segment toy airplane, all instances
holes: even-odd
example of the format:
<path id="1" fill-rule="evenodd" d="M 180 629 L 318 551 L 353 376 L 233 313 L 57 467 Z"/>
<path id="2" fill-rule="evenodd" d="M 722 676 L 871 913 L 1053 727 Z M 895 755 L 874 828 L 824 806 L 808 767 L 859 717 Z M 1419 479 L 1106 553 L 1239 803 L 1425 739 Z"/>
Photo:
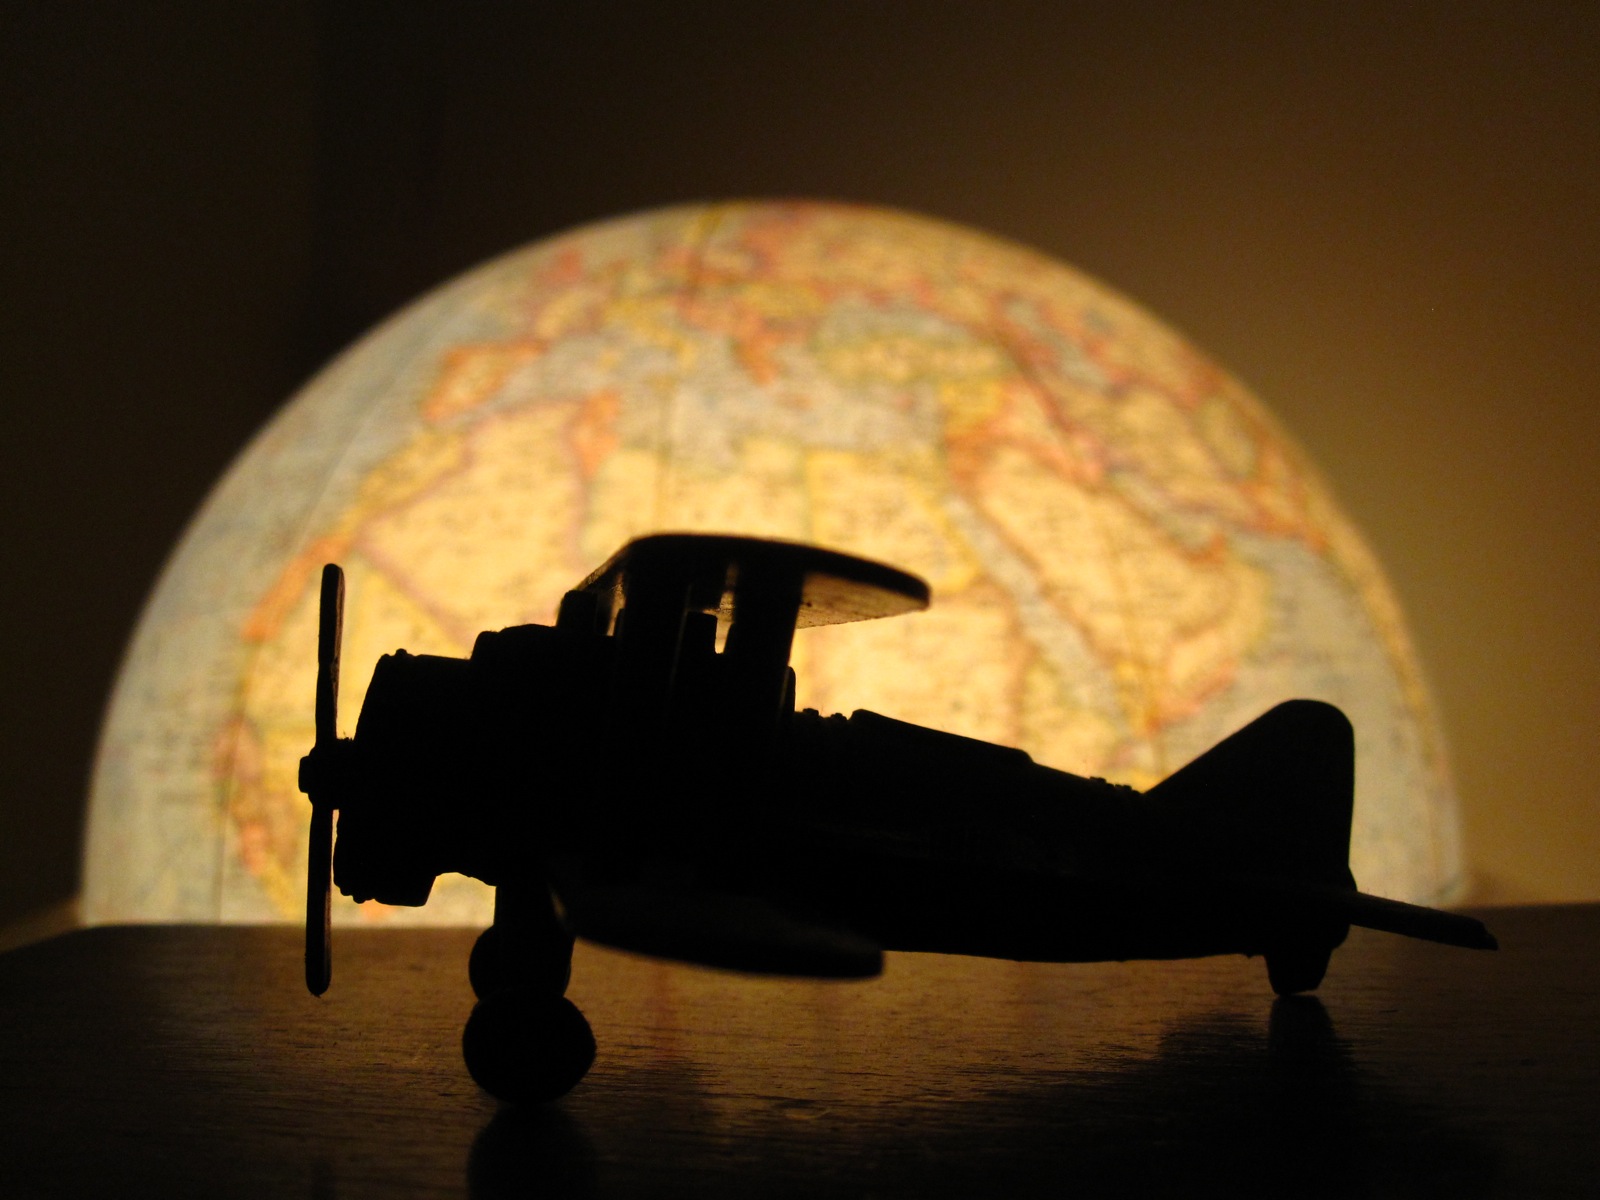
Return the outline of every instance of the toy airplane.
<path id="1" fill-rule="evenodd" d="M 526 625 L 480 634 L 469 659 L 395 653 L 379 659 L 352 739 L 335 735 L 343 572 L 331 563 L 322 575 L 315 746 L 301 763 L 301 786 L 312 802 L 307 898 L 306 983 L 318 995 L 330 983 L 329 878 L 355 900 L 422 906 L 437 875 L 455 870 L 496 886 L 495 921 L 474 947 L 468 971 L 479 1000 L 463 1035 L 467 1068 L 484 1089 L 509 1102 L 555 1098 L 579 1082 L 595 1055 L 588 1023 L 565 998 L 574 935 L 639 953 L 740 971 L 841 978 L 877 975 L 886 949 L 1043 961 L 1162 959 L 1233 953 L 1262 956 L 1279 995 L 1314 989 L 1351 924 L 1468 947 L 1495 947 L 1478 920 L 1359 893 L 1347 864 L 1353 796 L 1353 730 L 1337 707 L 1301 699 L 1279 705 L 1146 792 L 1047 768 L 1015 750 L 859 711 L 848 717 L 796 710 L 789 654 L 795 628 L 895 615 L 928 606 L 927 584 L 890 566 L 808 545 L 730 536 L 659 534 L 631 542 L 564 597 L 555 626 Z"/>

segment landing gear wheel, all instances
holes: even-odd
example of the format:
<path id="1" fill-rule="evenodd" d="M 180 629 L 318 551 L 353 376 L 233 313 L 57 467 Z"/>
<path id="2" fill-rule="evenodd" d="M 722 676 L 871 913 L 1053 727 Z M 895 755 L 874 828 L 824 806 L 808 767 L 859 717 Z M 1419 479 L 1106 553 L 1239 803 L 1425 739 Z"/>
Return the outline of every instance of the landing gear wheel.
<path id="1" fill-rule="evenodd" d="M 1302 947 L 1289 950 L 1268 951 L 1265 956 L 1269 981 L 1275 993 L 1280 996 L 1288 996 L 1316 989 L 1322 981 L 1329 965 L 1333 948 L 1310 949 Z"/>
<path id="2" fill-rule="evenodd" d="M 584 1076 L 594 1061 L 597 1046 L 585 1016 L 567 999 L 524 986 L 508 988 L 486 997 L 475 1006 L 463 1033 L 462 1051 L 469 1073 L 483 1089 L 506 1103 L 526 1104 L 553 1100 L 569 1092 Z"/>
<path id="3" fill-rule="evenodd" d="M 544 996 L 557 997 L 563 995 L 570 980 L 574 938 L 554 920 L 532 929 L 496 924 L 485 929 L 474 944 L 468 963 L 469 980 L 475 994 L 480 1000 L 509 988 L 527 987 Z"/>

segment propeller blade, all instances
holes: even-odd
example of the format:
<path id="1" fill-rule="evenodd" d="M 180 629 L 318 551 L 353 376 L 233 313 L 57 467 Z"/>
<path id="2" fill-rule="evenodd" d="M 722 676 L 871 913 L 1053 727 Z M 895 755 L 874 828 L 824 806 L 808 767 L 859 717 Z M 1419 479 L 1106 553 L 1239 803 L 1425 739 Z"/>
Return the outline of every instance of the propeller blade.
<path id="1" fill-rule="evenodd" d="M 339 680 L 339 665 L 344 595 L 344 573 L 338 565 L 330 563 L 324 566 L 321 579 L 318 644 L 318 672 L 315 702 L 315 743 L 318 748 L 332 744 L 337 738 L 337 711 Z"/>
<path id="2" fill-rule="evenodd" d="M 314 995 L 321 996 L 331 983 L 331 882 L 333 827 L 333 811 L 331 807 L 313 802 L 310 830 L 306 900 L 305 978 L 308 989 Z"/>
<path id="3" fill-rule="evenodd" d="M 331 980 L 331 900 L 334 804 L 324 789 L 319 788 L 317 795 L 308 795 L 313 809 L 310 822 L 306 890 L 305 955 L 305 983 L 314 996 L 324 994 Z M 311 754 L 327 753 L 337 740 L 338 683 L 345 578 L 339 565 L 326 564 L 322 573 L 319 607 L 318 666 L 315 699 L 315 743 Z"/>

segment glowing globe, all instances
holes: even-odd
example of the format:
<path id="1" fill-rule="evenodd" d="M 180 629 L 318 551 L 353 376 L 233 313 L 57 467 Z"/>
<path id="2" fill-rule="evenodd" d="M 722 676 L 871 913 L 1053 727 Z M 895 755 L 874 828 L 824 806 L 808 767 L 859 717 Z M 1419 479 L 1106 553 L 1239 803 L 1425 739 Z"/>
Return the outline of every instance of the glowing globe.
<path id="1" fill-rule="evenodd" d="M 630 537 L 659 529 L 740 532 L 816 542 L 915 570 L 934 587 L 929 613 L 800 633 L 794 651 L 802 704 L 845 713 L 858 707 L 1024 748 L 1045 764 L 1146 787 L 1279 700 L 1307 695 L 1343 706 L 1357 727 L 1357 797 L 1352 867 L 1365 889 L 1420 901 L 1448 891 L 1459 869 L 1454 802 L 1438 735 L 1400 616 L 1376 562 L 1302 455 L 1237 381 L 1136 305 L 1066 266 L 991 236 L 904 213 L 827 204 L 751 203 L 677 208 L 604 222 L 521 249 L 444 285 L 365 337 L 300 392 L 242 455 L 195 518 L 149 602 L 114 693 L 93 780 L 84 902 L 87 920 L 294 920 L 300 913 L 308 804 L 296 787 L 297 761 L 311 744 L 317 575 L 326 560 L 348 571 L 342 727 L 351 730 L 376 657 L 396 649 L 465 656 L 479 630 L 552 619 L 561 594 Z M 488 889 L 448 876 L 424 910 L 340 909 L 337 918 L 488 922 Z"/>

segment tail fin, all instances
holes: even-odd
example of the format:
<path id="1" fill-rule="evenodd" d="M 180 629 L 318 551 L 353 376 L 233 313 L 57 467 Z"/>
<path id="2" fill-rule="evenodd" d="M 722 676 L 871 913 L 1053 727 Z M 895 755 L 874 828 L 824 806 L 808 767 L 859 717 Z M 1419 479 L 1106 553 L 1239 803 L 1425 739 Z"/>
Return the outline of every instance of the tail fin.
<path id="1" fill-rule="evenodd" d="M 1196 825 L 1215 832 L 1197 847 L 1220 873 L 1293 880 L 1337 888 L 1355 888 L 1348 864 L 1354 790 L 1354 736 L 1350 722 L 1336 706 L 1313 700 L 1283 702 L 1184 766 L 1149 792 L 1150 797 L 1205 814 Z"/>
<path id="2" fill-rule="evenodd" d="M 1231 882 L 1238 898 L 1265 917 L 1261 945 L 1273 989 L 1281 995 L 1310 990 L 1320 984 L 1332 953 L 1353 924 L 1466 947 L 1493 949 L 1494 937 L 1475 919 L 1359 893 L 1348 865 L 1353 805 L 1354 741 L 1351 723 L 1337 707 L 1310 699 L 1284 702 L 1210 749 L 1146 794 L 1194 816 L 1188 823 L 1195 857 L 1206 873 Z"/>

